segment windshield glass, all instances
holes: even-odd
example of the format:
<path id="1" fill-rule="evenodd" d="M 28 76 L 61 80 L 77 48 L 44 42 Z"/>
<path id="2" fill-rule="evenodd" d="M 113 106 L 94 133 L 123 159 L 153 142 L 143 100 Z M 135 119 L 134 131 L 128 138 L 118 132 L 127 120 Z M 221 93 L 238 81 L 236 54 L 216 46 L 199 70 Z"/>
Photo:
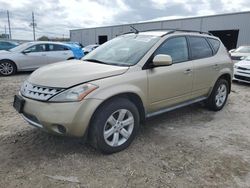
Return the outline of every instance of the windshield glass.
<path id="1" fill-rule="evenodd" d="M 138 35 L 133 34 L 129 35 L 126 35 L 118 37 L 102 45 L 95 50 L 89 53 L 88 55 L 84 56 L 83 60 L 96 60 L 92 62 L 97 62 L 101 63 L 102 62 L 106 64 L 122 66 L 131 66 L 137 64 L 139 61 L 146 53 L 160 38 L 160 37 L 145 35 Z"/>
<path id="2" fill-rule="evenodd" d="M 250 46 L 243 46 L 238 48 L 234 51 L 236 52 L 243 53 L 250 53 Z"/>
<path id="3" fill-rule="evenodd" d="M 243 60 L 250 61 L 250 56 L 248 56 L 248 57 Z"/>
<path id="4" fill-rule="evenodd" d="M 9 51 L 14 52 L 19 52 L 24 50 L 31 45 L 29 44 L 31 43 L 26 43 L 22 44 L 9 50 Z"/>

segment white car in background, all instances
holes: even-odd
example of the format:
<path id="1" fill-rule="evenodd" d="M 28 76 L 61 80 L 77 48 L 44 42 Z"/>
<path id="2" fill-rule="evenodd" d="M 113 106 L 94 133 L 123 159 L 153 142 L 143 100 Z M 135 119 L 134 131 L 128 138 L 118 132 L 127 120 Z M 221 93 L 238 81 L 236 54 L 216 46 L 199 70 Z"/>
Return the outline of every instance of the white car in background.
<path id="1" fill-rule="evenodd" d="M 250 56 L 250 46 L 241 46 L 236 49 L 233 49 L 229 51 L 230 55 L 231 55 L 231 59 L 232 59 L 234 63 L 236 63 L 244 59 L 249 56 Z"/>
<path id="2" fill-rule="evenodd" d="M 239 62 L 234 65 L 234 75 L 233 80 L 235 80 L 243 82 L 250 83 L 250 56 L 249 56 L 243 60 Z"/>
<path id="3" fill-rule="evenodd" d="M 72 59 L 76 59 L 70 45 L 58 42 L 29 42 L 20 45 L 7 51 L 2 49 L 0 52 L 0 75 L 7 76 L 14 74 L 19 71 L 29 71 L 34 70 L 42 66 L 53 63 L 57 62 Z"/>

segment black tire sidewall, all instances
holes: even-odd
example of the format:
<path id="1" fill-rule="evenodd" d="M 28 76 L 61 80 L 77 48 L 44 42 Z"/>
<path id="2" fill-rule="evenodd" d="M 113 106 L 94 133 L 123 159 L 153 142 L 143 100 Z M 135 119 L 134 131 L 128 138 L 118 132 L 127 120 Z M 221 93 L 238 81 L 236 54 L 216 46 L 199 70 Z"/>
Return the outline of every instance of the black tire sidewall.
<path id="1" fill-rule="evenodd" d="M 94 143 L 94 147 L 95 147 L 103 153 L 109 154 L 112 153 L 118 152 L 128 147 L 134 139 L 138 131 L 139 127 L 139 113 L 137 107 L 130 100 L 123 98 L 115 98 L 117 99 L 110 100 L 107 102 L 97 110 L 94 116 L 93 120 L 91 124 L 91 132 L 92 130 L 91 138 Z M 132 133 L 127 141 L 123 144 L 119 146 L 115 147 L 109 146 L 105 141 L 103 133 L 105 124 L 107 120 L 110 116 L 111 114 L 120 109 L 125 109 L 129 110 L 132 114 L 134 118 L 134 128 Z"/>
<path id="2" fill-rule="evenodd" d="M 227 101 L 229 92 L 229 84 L 226 80 L 222 79 L 219 79 L 216 83 L 214 88 L 210 96 L 208 101 L 208 105 L 211 110 L 218 111 L 222 109 L 225 105 Z M 219 108 L 216 104 L 216 97 L 218 88 L 222 85 L 223 84 L 225 85 L 227 89 L 227 93 L 226 98 L 223 104 L 223 106 L 222 104 Z"/>

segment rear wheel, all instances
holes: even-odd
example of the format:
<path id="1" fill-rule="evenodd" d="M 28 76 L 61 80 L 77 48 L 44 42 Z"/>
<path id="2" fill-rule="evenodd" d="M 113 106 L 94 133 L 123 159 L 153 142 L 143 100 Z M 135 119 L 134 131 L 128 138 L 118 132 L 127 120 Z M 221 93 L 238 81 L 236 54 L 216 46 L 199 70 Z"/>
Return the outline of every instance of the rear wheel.
<path id="1" fill-rule="evenodd" d="M 139 126 L 139 114 L 136 106 L 130 101 L 124 98 L 118 98 L 111 100 L 106 103 L 97 110 L 93 118 L 90 129 L 90 137 L 91 145 L 102 152 L 108 154 L 118 152 L 125 149 L 130 145 L 134 138 L 138 130 Z"/>
<path id="2" fill-rule="evenodd" d="M 219 79 L 216 83 L 214 88 L 210 96 L 207 101 L 207 104 L 208 108 L 214 111 L 218 111 L 222 109 L 224 106 L 227 100 L 229 91 L 229 84 L 226 80 L 222 79 Z"/>
<path id="3" fill-rule="evenodd" d="M 3 60 L 1 61 L 0 62 L 0 75 L 5 76 L 9 76 L 15 74 L 17 70 L 16 67 L 16 65 L 11 61 L 7 60 Z"/>

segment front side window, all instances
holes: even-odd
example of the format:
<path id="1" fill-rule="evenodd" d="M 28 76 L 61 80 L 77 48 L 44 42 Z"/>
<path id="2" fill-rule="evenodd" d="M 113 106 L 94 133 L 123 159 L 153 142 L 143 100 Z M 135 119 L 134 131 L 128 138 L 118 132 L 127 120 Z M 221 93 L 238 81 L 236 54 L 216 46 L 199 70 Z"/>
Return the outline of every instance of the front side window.
<path id="1" fill-rule="evenodd" d="M 211 48 L 205 38 L 201 37 L 195 37 L 191 36 L 193 37 L 189 37 L 189 40 L 191 52 L 191 58 L 195 60 L 195 59 L 199 59 L 209 57 L 213 55 L 213 53 Z"/>
<path id="2" fill-rule="evenodd" d="M 44 44 L 37 44 L 39 45 L 35 45 L 27 49 L 26 50 L 30 52 L 42 52 L 46 51 L 46 45 Z"/>
<path id="3" fill-rule="evenodd" d="M 95 50 L 84 56 L 83 60 L 112 65 L 123 66 L 131 66 L 137 64 L 140 60 L 157 41 L 159 41 L 160 37 L 156 36 L 147 35 L 133 34 L 127 34 L 129 35 L 124 35 L 111 40 L 102 45 Z"/>
<path id="4" fill-rule="evenodd" d="M 172 57 L 173 63 L 177 63 L 185 61 L 188 61 L 188 51 L 187 42 L 185 37 L 175 37 L 177 38 L 172 38 L 167 40 L 161 47 L 156 50 L 155 55 L 162 54 L 166 55 L 170 55 Z"/>

